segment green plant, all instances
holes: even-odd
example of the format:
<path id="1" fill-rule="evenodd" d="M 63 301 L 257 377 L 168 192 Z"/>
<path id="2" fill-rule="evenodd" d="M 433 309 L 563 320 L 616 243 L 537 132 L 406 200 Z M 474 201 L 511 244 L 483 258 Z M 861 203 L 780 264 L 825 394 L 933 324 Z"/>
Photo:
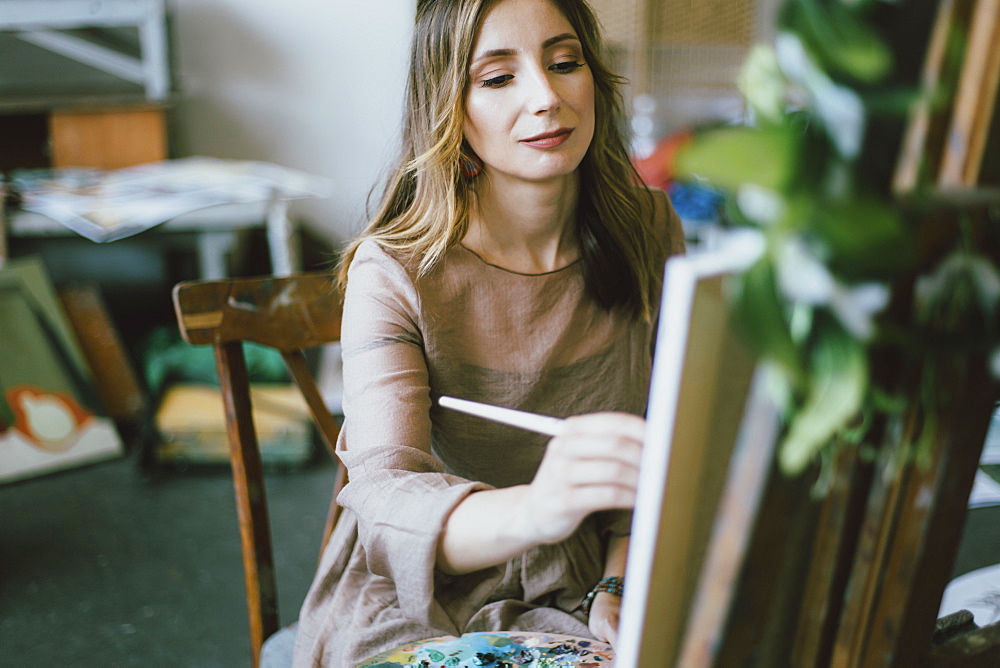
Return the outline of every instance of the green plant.
<path id="1" fill-rule="evenodd" d="M 935 91 L 895 91 L 887 82 L 894 66 L 894 53 L 871 20 L 875 0 L 788 0 L 783 7 L 775 45 L 757 45 L 747 59 L 739 82 L 753 121 L 744 126 L 716 128 L 701 132 L 677 158 L 680 175 L 707 181 L 727 194 L 727 217 L 733 224 L 756 228 L 767 242 L 762 259 L 732 282 L 732 301 L 750 343 L 773 370 L 773 388 L 787 416 L 785 434 L 779 449 L 779 464 L 788 475 L 799 474 L 814 461 L 829 461 L 837 446 L 865 444 L 874 416 L 884 416 L 898 432 L 907 406 L 919 401 L 924 418 L 906 453 L 919 457 L 928 451 L 920 445 L 932 437 L 938 412 L 951 400 L 936 378 L 944 367 L 999 359 L 1000 275 L 994 262 L 976 253 L 966 233 L 950 253 L 939 254 L 929 266 L 918 241 L 925 218 L 892 196 L 886 183 L 871 172 L 886 150 L 885 133 L 870 131 L 874 121 L 902 129 L 907 105 Z M 872 372 L 873 354 L 887 349 L 921 369 L 914 389 L 888 383 Z M 912 294 L 893 294 L 890 288 L 917 274 Z M 890 299 L 904 306 L 887 309 Z"/>

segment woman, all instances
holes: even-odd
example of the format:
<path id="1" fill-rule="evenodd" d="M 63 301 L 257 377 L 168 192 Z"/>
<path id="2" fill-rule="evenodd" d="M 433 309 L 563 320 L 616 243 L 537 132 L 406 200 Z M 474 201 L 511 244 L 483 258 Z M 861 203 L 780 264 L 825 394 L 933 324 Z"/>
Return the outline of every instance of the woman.
<path id="1" fill-rule="evenodd" d="M 624 145 L 618 79 L 602 65 L 596 20 L 581 0 L 419 0 L 409 79 L 402 159 L 371 226 L 346 252 L 340 279 L 346 287 L 343 337 L 346 419 L 338 451 L 351 479 L 338 498 L 344 510 L 303 608 L 296 644 L 297 664 L 352 666 L 381 651 L 422 638 L 476 631 L 546 631 L 615 641 L 620 597 L 597 589 L 615 589 L 604 579 L 623 575 L 643 430 L 659 279 L 666 256 L 684 249 L 680 226 L 663 193 L 637 188 Z M 444 394 L 564 417 L 565 433 L 551 439 L 444 410 L 433 399 Z"/>

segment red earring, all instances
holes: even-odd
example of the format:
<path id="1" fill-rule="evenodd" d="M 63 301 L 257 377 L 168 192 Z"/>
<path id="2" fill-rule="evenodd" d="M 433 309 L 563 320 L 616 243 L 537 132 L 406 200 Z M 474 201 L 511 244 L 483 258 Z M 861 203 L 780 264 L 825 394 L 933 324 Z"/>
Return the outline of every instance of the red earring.
<path id="1" fill-rule="evenodd" d="M 478 176 L 482 171 L 484 166 L 482 161 L 478 156 L 473 153 L 467 153 L 463 151 L 459 160 L 459 171 L 466 179 L 472 179 Z"/>

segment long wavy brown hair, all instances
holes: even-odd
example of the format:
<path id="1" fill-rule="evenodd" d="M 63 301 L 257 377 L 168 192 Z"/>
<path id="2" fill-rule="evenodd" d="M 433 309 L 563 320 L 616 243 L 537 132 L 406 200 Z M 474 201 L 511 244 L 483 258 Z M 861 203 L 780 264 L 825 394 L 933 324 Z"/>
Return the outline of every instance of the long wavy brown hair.
<path id="1" fill-rule="evenodd" d="M 370 238 L 388 249 L 403 250 L 418 263 L 420 274 L 428 272 L 450 248 L 461 241 L 468 230 L 475 184 L 459 172 L 471 54 L 482 19 L 497 0 L 418 0 L 405 105 L 401 155 L 386 184 L 381 204 L 367 228 L 345 250 L 338 269 L 339 286 L 346 289 L 348 268 L 360 243 Z M 640 180 L 627 154 L 621 86 L 627 82 L 606 67 L 598 19 L 584 0 L 549 0 L 566 16 L 582 43 L 583 56 L 592 73 L 595 86 L 595 132 L 590 146 L 579 167 L 579 194 L 575 218 L 587 293 L 605 309 L 620 308 L 646 319 L 653 317 L 655 296 L 659 291 L 662 266 L 655 266 L 656 244 L 663 243 L 652 232 L 653 207 L 650 192 L 635 185 Z"/>

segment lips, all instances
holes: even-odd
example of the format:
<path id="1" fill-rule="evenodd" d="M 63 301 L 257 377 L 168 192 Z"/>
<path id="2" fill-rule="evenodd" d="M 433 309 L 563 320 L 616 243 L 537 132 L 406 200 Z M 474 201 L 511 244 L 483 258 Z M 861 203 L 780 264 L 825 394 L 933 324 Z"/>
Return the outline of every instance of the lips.
<path id="1" fill-rule="evenodd" d="M 520 143 L 536 148 L 553 148 L 562 144 L 567 141 L 573 130 L 570 128 L 560 128 L 556 130 L 540 134 L 535 136 L 520 140 Z"/>

